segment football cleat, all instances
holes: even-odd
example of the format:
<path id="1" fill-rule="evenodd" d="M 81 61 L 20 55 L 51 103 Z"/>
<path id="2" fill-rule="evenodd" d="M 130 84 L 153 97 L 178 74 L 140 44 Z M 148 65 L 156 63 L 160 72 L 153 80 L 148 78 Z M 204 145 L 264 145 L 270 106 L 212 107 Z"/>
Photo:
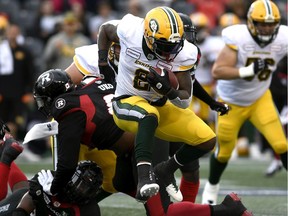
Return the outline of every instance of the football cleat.
<path id="1" fill-rule="evenodd" d="M 179 202 L 183 200 L 183 196 L 176 183 L 176 180 L 173 173 L 169 173 L 167 170 L 166 166 L 167 162 L 164 161 L 164 162 L 157 164 L 154 168 L 154 172 L 157 178 L 161 179 L 161 180 L 164 184 L 167 192 L 170 197 L 176 201 Z"/>
<path id="2" fill-rule="evenodd" d="M 136 195 L 135 197 L 137 201 L 144 203 L 151 197 L 156 195 L 159 191 L 159 186 L 156 182 L 155 175 L 153 171 L 152 170 L 150 165 L 142 165 L 138 166 L 138 182 Z"/>
<path id="3" fill-rule="evenodd" d="M 281 161 L 276 159 L 274 159 L 269 166 L 266 171 L 265 174 L 266 177 L 270 177 L 274 175 L 277 172 L 281 171 L 283 166 Z"/>
<path id="4" fill-rule="evenodd" d="M 253 216 L 253 214 L 247 210 L 247 209 L 243 204 L 237 194 L 233 193 L 228 194 L 230 195 L 226 195 L 226 196 L 221 204 L 222 206 L 223 204 L 226 208 L 227 212 L 229 212 L 229 215 L 242 216 Z"/>
<path id="5" fill-rule="evenodd" d="M 220 186 L 219 184 L 213 185 L 208 182 L 207 182 L 204 188 L 202 196 L 202 204 L 205 204 L 216 205 L 217 203 L 218 194 Z"/>

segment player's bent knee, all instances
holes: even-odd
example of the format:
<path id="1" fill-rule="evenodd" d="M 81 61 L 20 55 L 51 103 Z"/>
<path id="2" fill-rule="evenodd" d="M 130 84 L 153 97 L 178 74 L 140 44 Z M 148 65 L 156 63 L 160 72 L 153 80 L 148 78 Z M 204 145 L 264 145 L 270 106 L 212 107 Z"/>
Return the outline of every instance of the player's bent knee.
<path id="1" fill-rule="evenodd" d="M 231 156 L 217 156 L 217 160 L 221 163 L 227 163 L 229 161 L 230 157 Z"/>

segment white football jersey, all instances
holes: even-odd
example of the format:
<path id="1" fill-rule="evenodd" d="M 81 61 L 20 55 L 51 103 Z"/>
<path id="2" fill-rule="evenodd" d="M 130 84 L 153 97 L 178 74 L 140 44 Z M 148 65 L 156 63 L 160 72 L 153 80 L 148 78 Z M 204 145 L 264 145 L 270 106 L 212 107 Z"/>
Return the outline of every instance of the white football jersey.
<path id="1" fill-rule="evenodd" d="M 98 46 L 97 44 L 93 44 L 93 45 L 82 46 L 75 49 L 75 54 L 73 60 L 75 64 L 78 69 L 84 76 L 87 75 L 91 75 L 100 76 L 100 74 L 98 64 Z"/>
<path id="2" fill-rule="evenodd" d="M 214 36 L 210 35 L 200 44 L 197 46 L 200 48 L 201 52 L 201 58 L 199 63 L 195 72 L 195 76 L 199 83 L 202 84 L 211 84 L 213 81 L 211 71 L 213 63 L 216 59 L 219 53 L 224 46 L 225 45 L 223 41 L 220 36 Z"/>
<path id="3" fill-rule="evenodd" d="M 115 92 L 116 97 L 122 95 L 138 95 L 150 101 L 156 101 L 163 96 L 156 93 L 143 78 L 149 71 L 149 67 L 153 67 L 166 68 L 172 71 L 185 71 L 191 69 L 194 65 L 197 59 L 197 50 L 196 46 L 186 41 L 184 43 L 184 47 L 172 62 L 166 62 L 158 59 L 148 60 L 143 51 L 142 46 L 144 31 L 144 19 L 127 14 L 122 19 L 117 28 L 117 32 L 120 42 L 121 50 L 118 71 L 116 93 Z"/>
<path id="4" fill-rule="evenodd" d="M 288 46 L 288 27 L 283 25 L 280 26 L 278 33 L 273 42 L 264 47 L 260 47 L 251 36 L 246 25 L 241 24 L 239 25 L 230 26 L 222 30 L 222 37 L 226 45 L 227 45 L 236 49 L 238 53 L 238 61 L 236 66 L 238 68 L 247 66 L 253 62 L 257 58 L 265 59 L 267 65 L 264 70 L 251 78 L 228 80 L 218 80 L 216 89 L 218 94 L 224 101 L 241 106 L 249 106 L 264 94 L 264 93 L 269 87 L 271 82 L 272 74 L 275 70 L 279 61 L 287 54 Z"/>

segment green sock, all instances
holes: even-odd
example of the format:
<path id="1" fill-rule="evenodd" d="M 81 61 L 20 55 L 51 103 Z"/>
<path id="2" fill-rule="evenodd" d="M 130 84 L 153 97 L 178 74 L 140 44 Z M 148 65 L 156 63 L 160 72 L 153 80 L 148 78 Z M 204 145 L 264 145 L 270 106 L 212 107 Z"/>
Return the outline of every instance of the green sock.
<path id="1" fill-rule="evenodd" d="M 225 169 L 228 163 L 222 163 L 220 162 L 216 159 L 214 154 L 211 154 L 210 159 L 210 165 L 209 178 L 209 182 L 214 185 L 219 183 L 221 176 Z"/>
<path id="2" fill-rule="evenodd" d="M 152 155 L 153 147 L 154 143 L 153 142 L 155 131 L 158 125 L 158 121 L 156 117 L 154 116 L 145 116 L 140 122 L 139 120 L 138 131 L 135 141 L 135 154 L 136 162 L 143 161 L 151 162 L 152 160 Z"/>

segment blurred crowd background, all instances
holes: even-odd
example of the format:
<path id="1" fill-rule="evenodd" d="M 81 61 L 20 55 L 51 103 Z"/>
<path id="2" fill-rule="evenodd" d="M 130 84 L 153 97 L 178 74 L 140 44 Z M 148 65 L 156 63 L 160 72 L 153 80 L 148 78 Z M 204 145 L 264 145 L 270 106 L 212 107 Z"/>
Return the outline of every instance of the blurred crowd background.
<path id="1" fill-rule="evenodd" d="M 227 16 L 225 22 L 223 15 L 231 14 L 236 17 L 236 23 L 246 23 L 246 13 L 253 0 L 0 0 L 0 116 L 9 126 L 13 133 L 14 137 L 21 140 L 33 125 L 47 120 L 36 108 L 32 92 L 34 82 L 40 73 L 51 68 L 58 68 L 65 69 L 71 64 L 74 54 L 74 48 L 81 46 L 96 43 L 98 31 L 101 24 L 111 19 L 121 19 L 127 12 L 144 18 L 147 11 L 157 6 L 168 6 L 191 17 L 199 32 L 198 36 L 199 44 L 207 37 L 219 37 L 222 28 L 235 22 L 228 23 Z M 46 139 L 29 143 L 21 156 L 30 161 L 38 161 L 50 154 Z M 252 126 L 248 123 L 243 131 L 244 142 L 240 140 L 238 156 L 248 156 L 252 154 L 246 147 L 252 143 L 259 143 L 261 140 Z M 275 0 L 282 14 L 282 24 L 287 25 L 287 0 Z M 204 48 L 201 62 L 207 62 L 200 67 L 207 67 L 208 73 L 215 58 L 205 54 Z M 213 127 L 213 118 L 208 113 L 205 120 Z M 266 148 L 257 144 L 260 154 L 264 153 Z M 201 112 L 201 104 L 195 104 L 195 110 Z M 287 76 L 286 81 L 286 99 L 287 97 Z M 212 79 L 209 84 L 213 85 Z M 213 94 L 213 87 L 210 93 Z"/>

